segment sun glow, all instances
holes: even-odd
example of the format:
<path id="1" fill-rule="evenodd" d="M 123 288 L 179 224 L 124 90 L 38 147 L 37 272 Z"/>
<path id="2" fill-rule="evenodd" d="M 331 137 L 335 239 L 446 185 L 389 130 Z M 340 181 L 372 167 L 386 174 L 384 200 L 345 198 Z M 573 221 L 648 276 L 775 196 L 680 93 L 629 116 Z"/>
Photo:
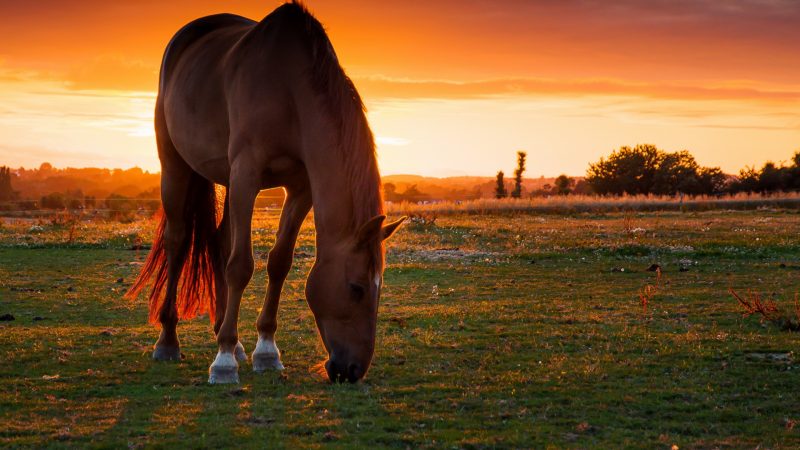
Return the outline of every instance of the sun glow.
<path id="1" fill-rule="evenodd" d="M 489 175 L 512 168 L 517 149 L 529 152 L 529 175 L 583 174 L 588 164 L 618 146 L 649 142 L 669 150 L 689 149 L 701 163 L 733 172 L 746 165 L 787 159 L 800 143 L 800 88 L 794 75 L 800 71 L 800 56 L 786 43 L 800 40 L 800 33 L 767 9 L 751 10 L 748 2 L 734 9 L 697 1 L 690 15 L 683 11 L 643 9 L 632 2 L 619 8 L 615 17 L 591 6 L 571 3 L 513 2 L 500 6 L 494 2 L 369 4 L 346 0 L 338 3 L 308 1 L 310 8 L 326 24 L 340 59 L 366 100 L 383 174 L 412 173 L 427 175 Z M 150 4 L 83 0 L 58 12 L 25 4 L 3 5 L 0 39 L 7 44 L 0 50 L 0 165 L 32 167 L 46 160 L 58 166 L 140 167 L 158 171 L 152 117 L 161 51 L 173 32 L 190 19 L 226 9 L 258 19 L 269 11 L 260 1 L 238 1 L 227 3 L 178 1 L 164 7 L 156 20 Z M 778 1 L 770 7 L 792 17 L 800 13 Z M 636 17 L 629 29 L 623 33 L 616 24 L 626 17 Z M 713 26 L 715 18 L 723 17 L 729 30 Z"/>

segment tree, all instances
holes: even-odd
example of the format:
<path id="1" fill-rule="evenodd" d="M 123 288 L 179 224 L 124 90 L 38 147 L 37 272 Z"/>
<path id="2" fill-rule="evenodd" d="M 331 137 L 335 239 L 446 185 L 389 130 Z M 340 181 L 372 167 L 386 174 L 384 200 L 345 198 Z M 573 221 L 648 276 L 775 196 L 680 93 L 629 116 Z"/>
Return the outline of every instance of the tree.
<path id="1" fill-rule="evenodd" d="M 797 151 L 794 155 L 792 159 L 792 166 L 789 167 L 788 172 L 787 188 L 791 190 L 800 190 L 800 151 Z"/>
<path id="2" fill-rule="evenodd" d="M 758 190 L 762 192 L 771 192 L 785 190 L 787 184 L 788 172 L 785 167 L 780 167 L 772 162 L 767 162 L 761 169 L 758 179 Z"/>
<path id="3" fill-rule="evenodd" d="M 574 181 L 573 179 L 564 174 L 563 174 L 555 179 L 554 184 L 554 193 L 558 195 L 568 195 L 571 191 L 571 187 Z"/>
<path id="4" fill-rule="evenodd" d="M 501 199 L 507 197 L 508 195 L 504 182 L 504 172 L 500 170 L 497 174 L 496 178 L 495 197 Z"/>
<path id="5" fill-rule="evenodd" d="M 608 159 L 601 158 L 599 162 L 590 165 L 586 179 L 596 193 L 601 194 L 612 194 L 616 195 L 627 194 L 649 194 L 663 153 L 653 145 L 643 144 L 633 148 L 625 146 L 612 152 Z"/>
<path id="6" fill-rule="evenodd" d="M 729 178 L 719 167 L 712 168 L 702 167 L 699 172 L 699 181 L 702 193 L 709 195 L 718 195 L 725 192 L 729 184 Z"/>
<path id="7" fill-rule="evenodd" d="M 384 194 L 384 198 L 386 201 L 395 202 L 400 200 L 396 188 L 395 184 L 391 183 L 385 183 L 383 186 Z"/>
<path id="8" fill-rule="evenodd" d="M 429 200 L 430 196 L 420 191 L 415 183 L 415 185 L 411 185 L 400 195 L 401 199 L 409 202 L 416 203 Z"/>
<path id="9" fill-rule="evenodd" d="M 52 193 L 47 195 L 46 195 L 41 198 L 41 207 L 47 209 L 66 209 L 66 201 L 64 195 L 61 193 Z"/>
<path id="10" fill-rule="evenodd" d="M 594 193 L 590 184 L 584 179 L 579 179 L 574 185 L 571 190 L 571 194 L 584 195 L 589 195 Z"/>
<path id="11" fill-rule="evenodd" d="M 628 194 L 632 195 L 643 194 L 672 195 L 683 193 L 695 195 L 716 193 L 725 184 L 726 178 L 719 168 L 702 168 L 687 150 L 671 153 L 664 152 L 652 145 L 647 144 L 634 147 L 623 147 L 613 152 L 607 159 L 601 158 L 599 162 L 590 165 L 586 179 L 593 191 L 599 194 L 611 194 L 615 195 Z"/>
<path id="12" fill-rule="evenodd" d="M 701 194 L 700 190 L 699 173 L 700 168 L 695 159 L 689 152 L 685 150 L 673 153 L 665 153 L 661 156 L 653 181 L 653 185 L 650 192 L 657 195 L 674 195 L 678 193 L 695 194 Z"/>
<path id="13" fill-rule="evenodd" d="M 122 195 L 116 193 L 112 193 L 106 198 L 105 202 L 106 208 L 114 212 L 131 212 L 136 210 L 137 208 L 136 202 L 132 199 Z"/>
<path id="14" fill-rule="evenodd" d="M 738 178 L 735 182 L 731 190 L 734 192 L 746 192 L 751 193 L 757 191 L 759 186 L 759 172 L 753 167 L 747 166 L 740 170 Z"/>
<path id="15" fill-rule="evenodd" d="M 0 169 L 0 201 L 9 201 L 14 200 L 18 197 L 18 193 L 12 189 L 11 182 L 11 175 L 10 168 L 3 165 Z"/>
<path id="16" fill-rule="evenodd" d="M 522 151 L 517 151 L 517 167 L 515 171 L 515 185 L 514 189 L 510 195 L 514 198 L 521 198 L 522 188 L 522 176 L 525 170 L 526 153 Z"/>
<path id="17" fill-rule="evenodd" d="M 791 161 L 791 165 L 781 164 L 779 165 L 772 162 L 767 162 L 759 171 L 752 167 L 747 167 L 741 170 L 737 179 L 730 183 L 730 192 L 759 192 L 766 193 L 770 192 L 800 190 L 800 150 L 793 155 Z"/>

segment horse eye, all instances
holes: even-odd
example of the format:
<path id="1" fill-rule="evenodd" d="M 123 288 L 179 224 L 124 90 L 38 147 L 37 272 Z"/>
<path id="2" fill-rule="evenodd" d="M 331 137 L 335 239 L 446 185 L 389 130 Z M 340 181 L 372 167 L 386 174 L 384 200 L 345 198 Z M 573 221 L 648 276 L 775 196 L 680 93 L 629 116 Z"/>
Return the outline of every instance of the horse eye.
<path id="1" fill-rule="evenodd" d="M 364 296 L 366 291 L 364 287 L 358 284 L 352 283 L 350 283 L 349 286 L 352 297 L 356 299 L 360 299 Z"/>

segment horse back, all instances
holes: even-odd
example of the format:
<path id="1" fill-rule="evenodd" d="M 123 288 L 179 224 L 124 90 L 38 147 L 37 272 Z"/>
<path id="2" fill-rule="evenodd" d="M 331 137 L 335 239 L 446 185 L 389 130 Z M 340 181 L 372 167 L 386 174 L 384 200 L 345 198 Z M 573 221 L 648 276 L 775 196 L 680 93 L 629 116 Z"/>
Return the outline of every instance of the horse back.
<path id="1" fill-rule="evenodd" d="M 162 62 L 157 103 L 157 114 L 162 113 L 163 117 L 156 117 L 157 133 L 166 133 L 176 152 L 195 171 L 215 182 L 227 185 L 227 149 L 229 129 L 224 80 L 224 66 L 230 49 L 257 23 L 243 17 L 230 14 L 221 14 L 201 18 L 189 23 L 176 33 L 166 48 Z M 159 130 L 159 123 L 164 123 L 164 129 Z"/>
<path id="2" fill-rule="evenodd" d="M 161 106 L 169 136 L 180 157 L 197 172 L 214 182 L 227 185 L 230 165 L 237 157 L 236 148 L 248 148 L 249 166 L 267 168 L 277 159 L 298 159 L 302 139 L 299 132 L 299 116 L 310 116 L 298 110 L 298 105 L 313 109 L 317 99 L 307 81 L 313 56 L 309 42 L 305 11 L 293 4 L 285 4 L 259 22 L 228 14 L 204 17 L 188 24 L 175 35 L 164 54 L 157 107 Z M 272 173 L 267 187 L 280 183 L 278 174 Z"/>
<path id="3" fill-rule="evenodd" d="M 232 14 L 217 14 L 197 19 L 183 26 L 172 38 L 165 49 L 162 60 L 159 83 L 159 90 L 163 90 L 176 63 L 180 58 L 186 48 L 209 34 L 222 29 L 234 29 L 240 31 L 240 35 L 256 24 L 253 20 L 240 16 Z"/>

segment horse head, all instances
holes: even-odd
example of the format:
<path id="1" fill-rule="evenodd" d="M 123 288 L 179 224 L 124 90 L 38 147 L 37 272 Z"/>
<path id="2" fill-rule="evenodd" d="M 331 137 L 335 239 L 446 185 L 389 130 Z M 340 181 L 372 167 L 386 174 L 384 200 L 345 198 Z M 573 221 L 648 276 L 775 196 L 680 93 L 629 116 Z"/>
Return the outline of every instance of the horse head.
<path id="1" fill-rule="evenodd" d="M 353 236 L 335 244 L 318 249 L 317 258 L 306 283 L 306 298 L 315 318 L 321 337 L 329 356 L 325 364 L 325 369 L 330 380 L 355 382 L 364 377 L 372 361 L 375 345 L 377 315 L 383 272 L 383 241 L 392 235 L 406 218 L 384 225 L 385 215 L 378 215 L 361 226 Z"/>

